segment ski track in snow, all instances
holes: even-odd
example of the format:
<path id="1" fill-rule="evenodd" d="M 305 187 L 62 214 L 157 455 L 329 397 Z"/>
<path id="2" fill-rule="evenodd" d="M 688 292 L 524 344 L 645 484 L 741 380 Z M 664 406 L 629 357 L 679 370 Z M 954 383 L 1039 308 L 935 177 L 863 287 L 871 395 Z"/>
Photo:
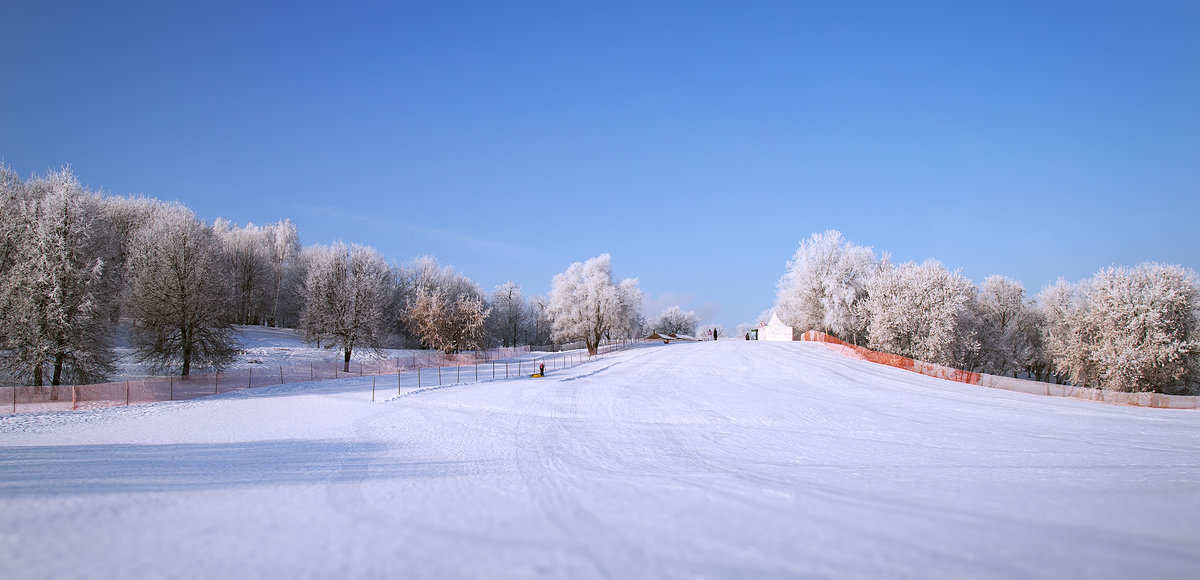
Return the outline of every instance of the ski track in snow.
<path id="1" fill-rule="evenodd" d="M 255 389 L 190 401 L 68 413 L 0 416 L 0 562 L 13 578 L 235 577 L 621 577 L 1194 578 L 1200 550 L 1200 414 L 1184 411 L 1121 407 L 973 387 L 842 357 L 814 344 L 725 341 L 635 348 L 537 379 L 496 380 L 386 394 L 371 402 L 369 377 Z"/>

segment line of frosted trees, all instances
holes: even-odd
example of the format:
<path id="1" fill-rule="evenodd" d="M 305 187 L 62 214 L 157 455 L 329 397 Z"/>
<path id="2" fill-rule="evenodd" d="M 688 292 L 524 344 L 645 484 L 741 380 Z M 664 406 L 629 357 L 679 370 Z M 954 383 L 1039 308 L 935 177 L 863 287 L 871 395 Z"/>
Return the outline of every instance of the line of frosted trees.
<path id="1" fill-rule="evenodd" d="M 239 226 L 222 219 L 208 225 L 185 206 L 144 197 L 109 196 L 84 189 L 68 167 L 23 181 L 7 166 L 0 166 L 0 373 L 5 384 L 56 385 L 102 382 L 116 370 L 113 341 L 119 327 L 126 327 L 138 361 L 157 372 L 187 375 L 194 369 L 221 369 L 239 353 L 233 325 L 265 325 L 299 328 L 308 342 L 340 351 L 347 366 L 354 351 L 387 348 L 430 348 L 450 352 L 486 347 L 581 341 L 594 353 L 601 339 L 641 332 L 637 312 L 641 297 L 636 280 L 613 281 L 608 255 L 574 265 L 555 278 L 550 297 L 524 297 L 516 283 L 501 284 L 488 296 L 476 282 L 426 255 L 403 265 L 391 265 L 371 247 L 341 243 L 302 247 L 296 225 L 286 220 L 263 226 Z"/>
<path id="2" fill-rule="evenodd" d="M 845 241 L 839 232 L 830 230 L 803 240 L 778 285 L 776 312 L 799 332 L 812 328 L 862 346 L 929 362 L 987 373 L 1027 377 L 1120 391 L 1183 393 L 1200 393 L 1200 283 L 1195 272 L 1181 266 L 1146 263 L 1133 268 L 1109 266 L 1077 284 L 1060 280 L 1030 299 L 1019 282 L 993 274 L 979 286 L 936 261 L 892 265 L 887 255 L 876 256 L 872 249 Z"/>

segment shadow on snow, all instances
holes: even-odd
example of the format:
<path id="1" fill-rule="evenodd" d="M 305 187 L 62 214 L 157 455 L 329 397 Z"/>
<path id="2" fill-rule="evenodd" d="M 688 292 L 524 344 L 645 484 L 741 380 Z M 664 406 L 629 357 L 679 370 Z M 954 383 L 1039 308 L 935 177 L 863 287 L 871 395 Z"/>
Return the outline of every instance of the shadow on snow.
<path id="1" fill-rule="evenodd" d="M 0 449 L 0 497 L 138 493 L 228 489 L 259 486 L 352 483 L 366 478 L 387 479 L 442 477 L 464 472 L 462 463 L 452 461 L 398 461 L 387 453 L 389 446 L 383 443 L 342 440 L 276 440 L 270 441 L 235 443 L 143 445 L 137 444 L 8 447 Z"/>

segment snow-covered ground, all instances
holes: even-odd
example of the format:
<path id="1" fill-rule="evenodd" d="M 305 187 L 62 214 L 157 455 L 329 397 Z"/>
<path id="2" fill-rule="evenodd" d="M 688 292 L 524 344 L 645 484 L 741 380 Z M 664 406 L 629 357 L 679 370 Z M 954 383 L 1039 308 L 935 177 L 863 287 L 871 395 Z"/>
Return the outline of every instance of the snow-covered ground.
<path id="1" fill-rule="evenodd" d="M 298 331 L 294 329 L 257 326 L 236 326 L 235 333 L 241 351 L 227 370 L 306 365 L 310 363 L 325 363 L 341 361 L 344 353 L 338 348 L 319 348 L 303 341 Z M 115 381 L 146 378 L 154 375 L 143 365 L 138 363 L 133 349 L 129 345 L 128 330 L 122 327 L 115 336 L 115 351 L 118 356 L 118 372 L 110 379 Z M 378 354 L 386 358 L 407 357 L 413 354 L 424 357 L 432 355 L 431 351 L 416 351 L 392 349 L 381 349 Z M 359 348 L 353 354 L 353 360 L 372 360 L 377 358 L 377 354 L 369 349 Z"/>
<path id="2" fill-rule="evenodd" d="M 358 378 L 257 389 L 190 401 L 71 413 L 14 415 L 0 418 L 0 561 L 8 578 L 77 577 L 543 577 L 1187 578 L 1200 569 L 1200 413 L 1121 407 L 972 387 L 842 357 L 816 344 L 724 341 L 635 348 L 540 379 L 504 380 L 419 392 L 372 404 L 369 379 Z"/>

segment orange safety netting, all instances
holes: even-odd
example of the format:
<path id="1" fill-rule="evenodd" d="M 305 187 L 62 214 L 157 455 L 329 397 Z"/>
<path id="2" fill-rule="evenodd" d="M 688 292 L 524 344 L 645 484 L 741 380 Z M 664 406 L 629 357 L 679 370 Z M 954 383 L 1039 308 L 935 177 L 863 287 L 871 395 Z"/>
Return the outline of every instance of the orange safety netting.
<path id="1" fill-rule="evenodd" d="M 809 330 L 802 335 L 802 340 L 823 343 L 832 350 L 849 357 L 894 367 L 945 380 L 1005 390 L 1039 395 L 1068 397 L 1114 404 L 1160 408 L 1187 409 L 1200 409 L 1200 397 L 1161 394 L 1157 393 L 1129 393 L 1066 385 L 1062 385 L 980 373 L 957 369 L 887 353 L 878 352 L 848 343 L 818 331 Z"/>

